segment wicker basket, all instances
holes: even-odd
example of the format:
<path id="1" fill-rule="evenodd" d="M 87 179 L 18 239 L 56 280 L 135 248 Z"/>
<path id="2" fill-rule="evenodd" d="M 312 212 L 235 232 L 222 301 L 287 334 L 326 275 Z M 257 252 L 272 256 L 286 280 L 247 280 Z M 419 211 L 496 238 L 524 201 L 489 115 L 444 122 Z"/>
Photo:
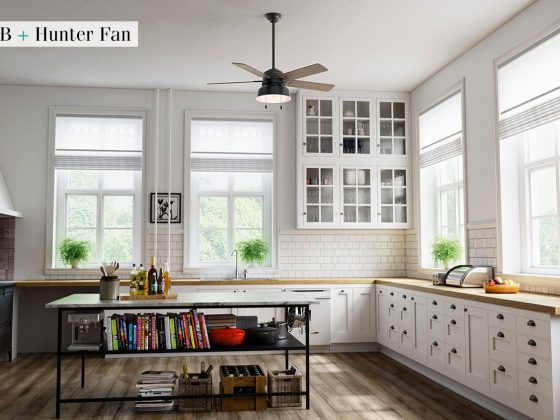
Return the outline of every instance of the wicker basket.
<path id="1" fill-rule="evenodd" d="M 200 378 L 198 374 L 189 374 L 186 382 L 183 375 L 181 375 L 179 383 L 179 395 L 189 395 L 187 396 L 213 394 L 212 379 L 211 375 L 207 378 Z M 178 410 L 187 412 L 198 411 L 211 411 L 213 407 L 213 398 L 201 398 L 199 399 L 180 399 L 178 403 Z"/>
<path id="2" fill-rule="evenodd" d="M 289 370 L 274 370 L 272 371 L 268 371 L 268 392 L 301 392 L 302 388 L 302 374 L 292 375 Z M 295 395 L 293 396 L 269 396 L 269 405 L 274 408 L 281 407 L 302 407 L 302 395 Z"/>

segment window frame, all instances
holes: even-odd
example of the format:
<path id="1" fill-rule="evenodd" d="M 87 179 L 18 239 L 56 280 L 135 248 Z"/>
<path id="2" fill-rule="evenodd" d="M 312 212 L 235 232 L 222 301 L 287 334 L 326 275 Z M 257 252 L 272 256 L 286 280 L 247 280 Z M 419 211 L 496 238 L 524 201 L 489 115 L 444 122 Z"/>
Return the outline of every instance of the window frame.
<path id="1" fill-rule="evenodd" d="M 55 168 L 56 134 L 56 117 L 66 115 L 96 117 L 134 117 L 142 119 L 142 148 L 141 187 L 138 192 L 139 197 L 135 197 L 134 202 L 135 209 L 134 218 L 133 233 L 134 240 L 139 242 L 138 260 L 144 260 L 145 252 L 145 234 L 146 224 L 145 217 L 148 207 L 143 198 L 146 197 L 147 186 L 146 159 L 146 152 L 149 124 L 149 108 L 141 108 L 97 107 L 80 106 L 49 106 L 48 121 L 49 119 L 48 142 L 47 183 L 46 230 L 45 267 L 45 275 L 65 274 L 69 272 L 77 272 L 85 274 L 98 274 L 98 270 L 93 268 L 80 268 L 76 269 L 56 267 L 56 236 L 58 228 L 60 203 L 57 191 L 57 180 Z M 115 191 L 115 195 L 128 195 L 117 193 L 129 190 L 110 190 Z M 97 201 L 98 212 L 103 203 Z M 92 190 L 86 194 L 95 195 Z"/>
<path id="2" fill-rule="evenodd" d="M 416 201 L 415 212 L 416 225 L 419 226 L 418 231 L 418 262 L 417 264 L 419 273 L 428 274 L 442 270 L 437 268 L 428 266 L 423 260 L 422 255 L 422 232 L 420 227 L 420 223 L 422 212 L 421 207 L 420 177 L 421 169 L 419 164 L 420 150 L 420 135 L 419 131 L 421 115 L 431 109 L 458 93 L 461 95 L 461 126 L 462 154 L 461 152 L 463 178 L 462 182 L 463 198 L 462 213 L 464 222 L 463 225 L 463 260 L 466 265 L 469 261 L 468 234 L 468 204 L 467 173 L 466 145 L 467 141 L 465 95 L 465 81 L 463 77 L 460 81 L 451 86 L 435 97 L 423 103 L 416 107 L 415 118 L 415 133 L 414 137 L 415 145 L 415 150 L 413 158 L 413 166 L 415 175 L 414 185 Z M 441 190 L 437 185 L 437 179 L 433 189 L 437 193 L 432 198 L 434 201 L 434 206 L 437 210 L 434 214 L 434 225 L 439 229 L 441 219 L 439 194 Z M 460 133 L 453 133 L 452 136 L 458 136 Z M 460 204 L 460 198 L 456 199 Z"/>
<path id="3" fill-rule="evenodd" d="M 185 225 L 183 256 L 183 274 L 198 274 L 202 273 L 219 274 L 230 273 L 235 266 L 235 260 L 232 256 L 229 263 L 198 264 L 198 229 L 192 228 L 198 225 L 198 201 L 200 194 L 196 194 L 197 202 L 193 200 L 191 164 L 191 120 L 199 118 L 234 120 L 244 119 L 268 121 L 273 124 L 273 164 L 271 188 L 269 204 L 264 199 L 263 206 L 263 213 L 270 214 L 270 239 L 271 251 L 269 255 L 270 261 L 270 266 L 258 267 L 258 271 L 265 275 L 272 274 L 277 271 L 277 243 L 278 235 L 277 230 L 278 212 L 273 210 L 278 200 L 278 125 L 279 113 L 274 111 L 270 112 L 246 112 L 198 110 L 186 109 L 184 115 L 185 124 L 184 141 L 184 186 L 185 208 L 185 220 L 189 220 Z M 228 196 L 228 208 L 233 208 L 233 196 L 256 196 L 261 195 L 266 196 L 266 190 L 261 193 L 249 191 L 245 192 L 237 191 L 229 195 L 222 191 L 209 191 L 202 194 L 209 196 Z M 263 219 L 263 231 L 267 222 L 266 215 Z M 228 231 L 234 228 L 228 227 Z"/>

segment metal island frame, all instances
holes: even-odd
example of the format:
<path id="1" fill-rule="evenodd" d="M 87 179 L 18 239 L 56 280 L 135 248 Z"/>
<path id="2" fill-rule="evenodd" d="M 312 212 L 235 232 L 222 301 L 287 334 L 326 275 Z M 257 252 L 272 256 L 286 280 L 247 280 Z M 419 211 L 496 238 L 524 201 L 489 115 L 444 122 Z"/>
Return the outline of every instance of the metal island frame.
<path id="1" fill-rule="evenodd" d="M 285 356 L 285 368 L 289 369 L 289 351 L 305 351 L 305 389 L 298 392 L 275 392 L 234 394 L 217 393 L 191 396 L 183 395 L 143 397 L 142 400 L 169 400 L 210 398 L 214 399 L 281 396 L 291 396 L 298 395 L 305 396 L 306 410 L 310 409 L 310 400 L 309 323 L 311 319 L 311 305 L 319 302 L 302 298 L 301 294 L 290 292 L 281 295 L 271 292 L 252 292 L 240 294 L 222 295 L 214 293 L 195 293 L 179 294 L 177 299 L 153 300 L 99 300 L 99 294 L 73 294 L 46 304 L 45 307 L 58 310 L 57 333 L 56 418 L 60 418 L 60 405 L 68 403 L 111 402 L 134 401 L 138 400 L 137 396 L 75 398 L 61 398 L 61 371 L 62 357 L 70 355 L 82 355 L 81 385 L 83 389 L 85 382 L 85 355 L 150 354 L 165 353 L 171 355 L 184 356 L 188 354 L 238 352 L 267 352 L 272 351 L 283 352 Z M 106 350 L 104 344 L 99 351 L 69 351 L 62 348 L 63 314 L 79 310 L 96 311 L 167 310 L 259 308 L 284 308 L 286 316 L 290 307 L 302 308 L 305 315 L 305 344 L 289 333 L 286 339 L 267 345 L 245 345 L 234 347 L 214 347 L 207 349 L 171 350 L 167 349 L 151 350 Z"/>

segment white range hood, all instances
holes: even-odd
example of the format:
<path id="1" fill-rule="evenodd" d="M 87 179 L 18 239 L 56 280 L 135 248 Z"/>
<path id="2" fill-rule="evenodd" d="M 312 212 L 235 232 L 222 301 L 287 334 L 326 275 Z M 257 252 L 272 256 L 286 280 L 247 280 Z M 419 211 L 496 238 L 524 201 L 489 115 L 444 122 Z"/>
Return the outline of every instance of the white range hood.
<path id="1" fill-rule="evenodd" d="M 21 218 L 23 214 L 15 210 L 10 194 L 8 189 L 1 169 L 0 170 L 0 217 L 14 217 Z"/>

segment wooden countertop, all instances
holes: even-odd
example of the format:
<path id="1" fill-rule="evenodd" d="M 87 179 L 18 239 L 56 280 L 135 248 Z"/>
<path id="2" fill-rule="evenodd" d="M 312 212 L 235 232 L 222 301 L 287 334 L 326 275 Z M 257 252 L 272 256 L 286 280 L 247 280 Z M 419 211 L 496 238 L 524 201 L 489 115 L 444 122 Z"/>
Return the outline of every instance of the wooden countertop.
<path id="1" fill-rule="evenodd" d="M 312 279 L 282 279 L 226 280 L 180 279 L 173 279 L 171 284 L 179 286 L 216 286 L 271 285 L 308 285 L 321 284 L 334 285 L 357 284 L 377 284 L 397 287 L 450 297 L 469 300 L 555 315 L 560 315 L 560 296 L 521 292 L 517 294 L 486 294 L 482 288 L 461 288 L 442 286 L 433 286 L 430 281 L 406 278 L 334 278 L 326 279 L 314 278 Z M 16 287 L 21 288 L 54 287 L 95 287 L 99 286 L 99 280 L 24 280 L 15 282 Z M 129 284 L 127 280 L 122 280 L 121 285 L 125 286 Z"/>

